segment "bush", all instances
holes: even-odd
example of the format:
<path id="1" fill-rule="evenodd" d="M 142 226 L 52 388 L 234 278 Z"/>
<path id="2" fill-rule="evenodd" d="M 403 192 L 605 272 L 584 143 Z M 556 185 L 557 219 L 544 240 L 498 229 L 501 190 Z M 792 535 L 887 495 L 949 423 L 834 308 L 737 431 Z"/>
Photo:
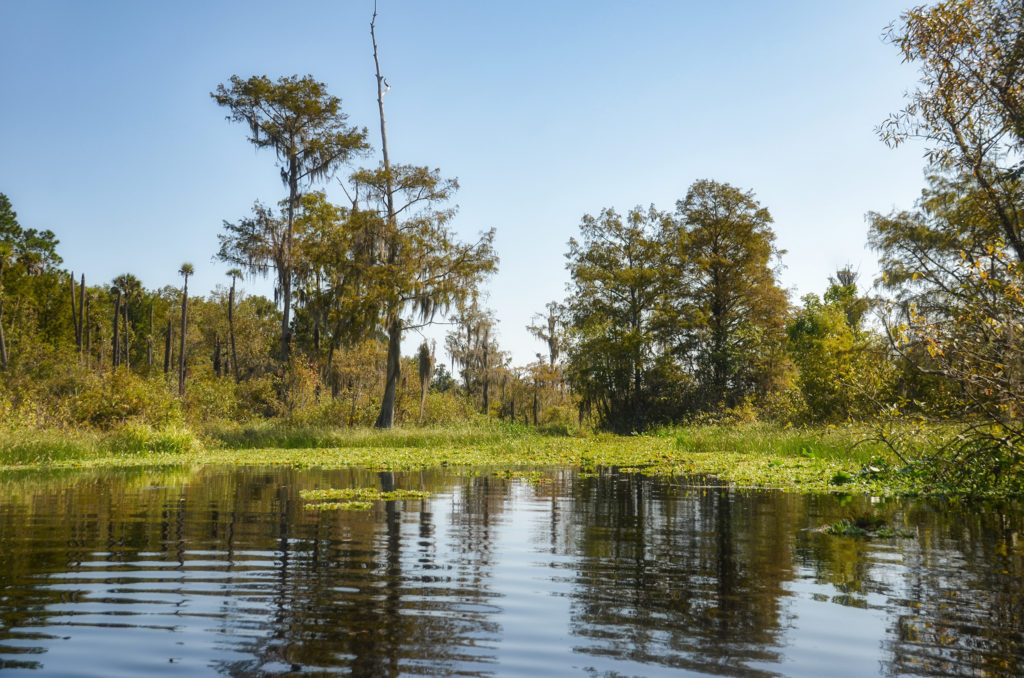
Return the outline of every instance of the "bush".
<path id="1" fill-rule="evenodd" d="M 196 379 L 189 382 L 186 390 L 185 409 L 188 420 L 193 423 L 198 423 L 221 419 L 249 419 L 253 414 L 242 405 L 239 395 L 239 387 L 233 380 L 226 378 L 210 378 L 208 379 Z"/>
<path id="2" fill-rule="evenodd" d="M 124 371 L 118 371 L 101 375 L 90 375 L 83 379 L 82 389 L 73 396 L 70 407 L 70 424 L 86 424 L 103 429 L 109 429 L 131 420 L 158 427 L 183 423 L 180 403 L 167 387 L 162 377 L 147 378 Z"/>
<path id="3" fill-rule="evenodd" d="M 243 420 L 248 420 L 252 418 L 272 418 L 281 414 L 284 410 L 284 406 L 279 397 L 279 379 L 271 375 L 265 375 L 260 377 L 244 380 L 236 386 L 236 418 Z"/>

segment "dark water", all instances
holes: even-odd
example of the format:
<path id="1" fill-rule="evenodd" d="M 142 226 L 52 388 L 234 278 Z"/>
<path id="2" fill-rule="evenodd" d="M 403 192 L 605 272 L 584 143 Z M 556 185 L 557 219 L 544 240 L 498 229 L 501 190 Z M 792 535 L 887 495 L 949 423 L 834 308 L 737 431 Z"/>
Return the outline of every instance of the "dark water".
<path id="1" fill-rule="evenodd" d="M 968 510 L 947 506 L 708 488 L 609 472 L 585 479 L 568 470 L 526 479 L 432 473 L 382 475 L 368 472 L 264 469 L 0 476 L 0 674 L 9 675 L 88 676 L 282 676 L 286 675 L 643 676 L 710 674 L 733 676 L 1024 675 L 1024 550 L 1021 512 L 1013 507 Z M 368 513 L 310 511 L 297 496 L 301 488 L 388 485 L 433 492 L 427 500 L 380 502 Z M 807 529 L 867 511 L 914 536 L 865 540 L 831 536 Z"/>

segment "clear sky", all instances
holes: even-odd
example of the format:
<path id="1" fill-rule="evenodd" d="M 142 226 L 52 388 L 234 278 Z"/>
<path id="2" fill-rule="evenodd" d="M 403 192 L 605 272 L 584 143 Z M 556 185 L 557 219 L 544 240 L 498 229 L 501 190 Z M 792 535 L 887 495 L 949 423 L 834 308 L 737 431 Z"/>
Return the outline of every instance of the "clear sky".
<path id="1" fill-rule="evenodd" d="M 566 294 L 565 251 L 584 214 L 651 204 L 670 211 L 696 179 L 709 178 L 752 190 L 772 214 L 783 261 L 782 284 L 798 296 L 823 290 L 835 268 L 850 264 L 870 283 L 876 274 L 875 254 L 866 248 L 866 212 L 911 207 L 921 188 L 924 162 L 919 146 L 888 150 L 873 130 L 899 107 L 917 74 L 881 36 L 908 3 L 893 0 L 695 1 L 379 0 L 377 31 L 383 71 L 392 87 L 385 99 L 390 153 L 394 162 L 430 165 L 461 181 L 455 227 L 465 240 L 494 226 L 502 265 L 485 290 L 500 322 L 500 341 L 521 365 L 544 348 L 524 331 L 533 313 Z M 368 27 L 373 4 L 370 0 L 281 2 L 0 0 L 0 191 L 9 196 L 23 226 L 55 230 L 66 266 L 97 284 L 131 271 L 149 288 L 180 284 L 177 269 L 184 260 L 195 264 L 194 288 L 199 293 L 227 282 L 225 265 L 211 261 L 222 222 L 247 215 L 255 199 L 273 203 L 286 195 L 271 152 L 255 150 L 208 94 L 231 76 L 312 74 L 342 99 L 351 123 L 368 127 L 379 150 L 372 54 Z M 246 289 L 268 294 L 269 282 L 248 279 Z M 326 191 L 340 202 L 344 196 L 335 181 Z"/>

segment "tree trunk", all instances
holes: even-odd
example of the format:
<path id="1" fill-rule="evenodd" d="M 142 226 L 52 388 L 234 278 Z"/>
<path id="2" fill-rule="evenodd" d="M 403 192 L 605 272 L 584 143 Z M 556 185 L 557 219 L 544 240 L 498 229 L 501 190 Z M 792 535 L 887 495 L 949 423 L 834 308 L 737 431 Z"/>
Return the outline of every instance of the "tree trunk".
<path id="1" fill-rule="evenodd" d="M 77 323 L 78 331 L 78 351 L 81 356 L 83 349 L 84 336 L 86 332 L 86 317 L 85 308 L 86 304 L 85 283 L 85 276 L 83 272 L 80 279 L 78 311 L 79 315 Z"/>
<path id="2" fill-rule="evenodd" d="M 88 311 L 90 304 L 90 297 L 82 297 L 83 304 L 82 308 L 84 312 L 83 315 L 83 324 L 85 332 L 85 361 L 86 367 L 90 367 L 91 359 L 92 321 L 90 313 Z M 84 290 L 84 274 L 82 277 L 82 287 Z"/>
<path id="3" fill-rule="evenodd" d="M 283 298 L 283 310 L 281 330 L 280 354 L 282 364 L 287 361 L 290 347 L 290 326 L 291 292 L 292 279 L 291 270 L 294 216 L 295 206 L 298 199 L 298 172 L 296 156 L 290 156 L 288 173 L 289 179 L 289 198 L 287 212 L 287 231 L 285 235 L 285 265 L 280 273 Z"/>
<path id="4" fill-rule="evenodd" d="M 186 275 L 183 289 L 181 323 L 181 331 L 179 351 L 178 384 L 179 397 L 184 397 L 185 391 L 185 356 L 187 324 L 187 315 L 188 293 L 187 283 L 188 279 Z"/>
<path id="5" fill-rule="evenodd" d="M 539 409 L 538 394 L 539 388 L 537 380 L 534 380 L 533 405 L 532 411 L 533 417 L 533 425 L 536 426 L 538 425 L 539 413 Z"/>
<path id="6" fill-rule="evenodd" d="M 382 156 L 385 172 L 385 181 L 387 212 L 386 237 L 388 241 L 388 264 L 395 264 L 397 257 L 397 228 L 394 204 L 394 190 L 387 143 L 385 118 L 383 105 L 384 87 L 380 67 L 378 48 L 375 37 L 376 7 L 370 25 L 377 82 L 378 103 L 382 148 Z M 400 375 L 400 355 L 402 324 L 400 313 L 401 309 L 393 308 L 389 309 L 388 328 L 389 340 L 388 344 L 386 385 L 379 415 L 375 424 L 376 428 L 392 428 L 394 421 L 394 413 L 398 382 Z"/>
<path id="7" fill-rule="evenodd" d="M 235 335 L 233 316 L 233 311 L 235 295 L 235 278 L 232 276 L 232 284 L 229 295 L 228 315 L 232 369 L 236 383 L 240 381 L 237 357 Z"/>
<path id="8" fill-rule="evenodd" d="M 169 373 L 172 360 L 172 323 L 169 315 L 168 314 L 165 336 L 164 358 L 163 371 L 165 375 Z"/>
<path id="9" fill-rule="evenodd" d="M 148 377 L 152 369 L 153 361 L 153 344 L 154 322 L 154 303 L 151 301 L 149 317 L 149 331 L 147 337 L 147 375 Z"/>
<path id="10" fill-rule="evenodd" d="M 222 368 L 221 349 L 221 341 L 219 335 L 215 335 L 215 345 L 212 360 L 214 373 L 219 378 L 223 376 Z"/>
<path id="11" fill-rule="evenodd" d="M 394 425 L 395 404 L 401 368 L 400 361 L 400 354 L 402 327 L 401 318 L 395 315 L 388 324 L 388 344 L 386 374 L 386 385 L 379 415 L 375 423 L 376 428 L 390 428 Z"/>
<path id="12" fill-rule="evenodd" d="M 482 387 L 483 412 L 485 415 L 489 414 L 489 395 L 488 360 L 488 336 L 485 334 L 482 357 L 482 378 L 483 382 Z"/>
<path id="13" fill-rule="evenodd" d="M 120 322 L 121 290 L 118 288 L 115 304 L 113 319 L 112 346 L 112 367 L 115 368 L 120 364 L 120 338 L 119 334 Z"/>
<path id="14" fill-rule="evenodd" d="M 8 354 L 3 329 L 3 314 L 4 298 L 2 284 L 3 271 L 5 262 L 3 257 L 0 255 L 0 368 L 5 369 L 8 367 Z"/>
<path id="15" fill-rule="evenodd" d="M 126 297 L 123 307 L 124 325 L 123 348 L 124 358 L 124 362 L 126 369 L 130 370 L 130 331 L 128 311 L 129 307 L 129 298 Z"/>
<path id="16" fill-rule="evenodd" d="M 338 381 L 333 369 L 333 360 L 335 349 L 335 342 L 332 340 L 328 349 L 326 378 L 331 387 L 331 395 L 332 399 L 336 399 L 338 394 Z"/>
<path id="17" fill-rule="evenodd" d="M 8 367 L 8 356 L 4 333 L 3 330 L 3 310 L 4 302 L 1 296 L 0 298 L 0 368 L 5 369 Z M 0 271 L 2 271 L 2 266 L 0 266 Z"/>
<path id="18" fill-rule="evenodd" d="M 75 279 L 73 271 L 69 276 L 70 288 L 71 314 L 75 333 L 76 348 L 79 354 L 81 354 L 82 346 L 82 329 L 80 319 L 80 314 L 76 308 L 75 287 Z"/>

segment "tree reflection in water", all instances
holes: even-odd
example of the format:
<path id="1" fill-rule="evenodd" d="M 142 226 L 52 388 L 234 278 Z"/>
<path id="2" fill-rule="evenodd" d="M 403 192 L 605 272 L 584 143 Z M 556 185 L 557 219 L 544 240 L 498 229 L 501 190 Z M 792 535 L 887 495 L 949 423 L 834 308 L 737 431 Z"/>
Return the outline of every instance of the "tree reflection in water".
<path id="1" fill-rule="evenodd" d="M 823 655 L 833 675 L 857 675 L 838 658 L 842 652 L 863 654 L 876 672 L 891 675 L 1020 675 L 1024 672 L 1021 513 L 1016 506 L 973 511 L 933 504 L 810 496 L 687 485 L 609 469 L 589 478 L 570 470 L 549 470 L 520 479 L 495 475 L 270 469 L 182 470 L 0 476 L 0 670 L 37 669 L 51 675 L 104 675 L 136 669 L 148 675 L 468 675 L 536 675 L 537 671 L 599 675 L 676 675 L 680 670 L 736 676 L 817 675 L 808 658 Z M 299 489 L 360 486 L 428 490 L 429 499 L 380 502 L 367 513 L 310 511 L 299 498 Z M 808 529 L 867 510 L 915 533 L 912 538 L 864 540 L 835 537 Z M 812 619 L 841 619 L 840 647 L 831 645 Z"/>

